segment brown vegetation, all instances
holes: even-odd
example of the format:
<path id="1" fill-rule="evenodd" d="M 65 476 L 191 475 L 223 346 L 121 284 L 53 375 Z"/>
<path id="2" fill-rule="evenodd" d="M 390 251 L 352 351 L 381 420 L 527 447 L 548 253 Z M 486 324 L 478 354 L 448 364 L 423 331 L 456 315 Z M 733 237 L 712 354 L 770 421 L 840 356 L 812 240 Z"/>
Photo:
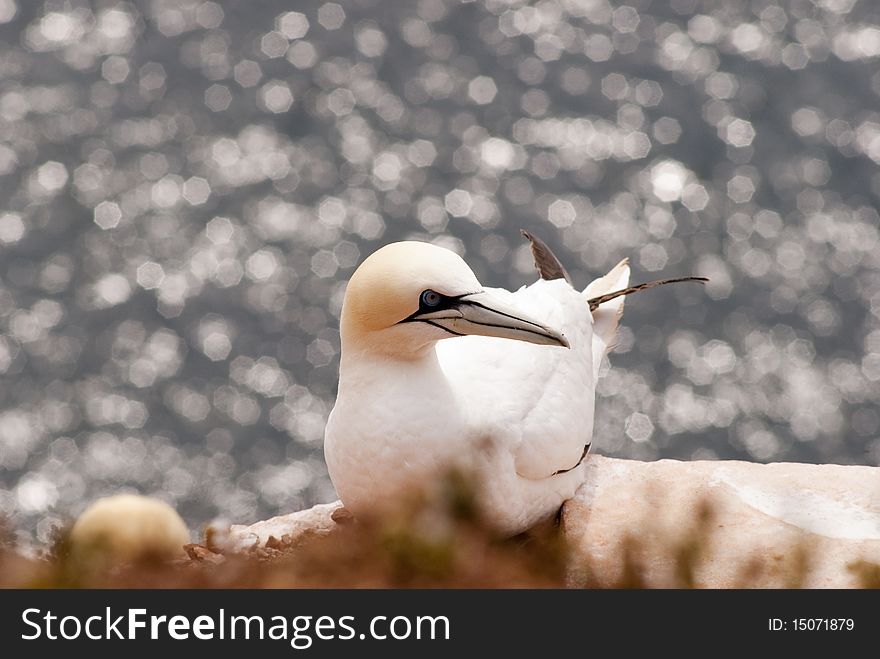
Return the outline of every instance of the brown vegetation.
<path id="1" fill-rule="evenodd" d="M 629 534 L 621 547 L 623 570 L 611 580 L 597 572 L 591 557 L 569 551 L 559 524 L 554 521 L 514 538 L 503 538 L 480 516 L 464 483 L 451 481 L 452 486 L 434 501 L 421 501 L 393 518 L 355 521 L 341 509 L 334 514 L 335 528 L 330 534 L 305 533 L 295 537 L 270 538 L 264 546 L 241 553 L 225 552 L 214 532 L 206 532 L 203 543 L 186 546 L 187 558 L 170 562 L 157 556 L 143 556 L 134 563 L 114 564 L 103 550 L 73 552 L 68 531 L 59 531 L 52 547 L 41 558 L 25 558 L 14 550 L 11 533 L 0 533 L 0 587 L 61 588 L 487 588 L 523 587 L 527 588 L 588 587 L 638 588 L 663 587 L 692 588 L 701 586 L 697 574 L 711 552 L 713 512 L 708 503 L 696 511 L 692 531 L 683 538 L 668 539 L 663 552 L 674 567 L 674 582 L 652 583 L 646 560 L 657 560 L 656 546 L 647 551 L 646 542 L 656 542 L 656 536 Z M 802 587 L 810 567 L 810 554 L 804 546 L 796 545 L 764 557 L 744 556 L 735 587 L 752 587 L 771 571 L 781 587 Z M 880 587 L 880 565 L 864 562 L 850 566 L 862 587 Z"/>

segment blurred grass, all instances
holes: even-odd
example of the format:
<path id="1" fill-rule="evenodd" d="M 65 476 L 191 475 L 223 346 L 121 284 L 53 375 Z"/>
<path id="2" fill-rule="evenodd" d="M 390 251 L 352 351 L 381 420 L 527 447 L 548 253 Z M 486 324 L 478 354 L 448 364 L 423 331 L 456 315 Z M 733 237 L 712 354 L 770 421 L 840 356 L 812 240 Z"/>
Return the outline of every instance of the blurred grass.
<path id="1" fill-rule="evenodd" d="M 578 573 L 578 588 L 700 588 L 699 572 L 710 558 L 714 512 L 707 502 L 696 509 L 691 531 L 657 551 L 656 538 L 637 532 L 624 536 L 620 575 L 609 581 L 608 575 L 600 573 L 599 562 L 570 548 L 556 519 L 511 539 L 502 536 L 481 516 L 464 481 L 451 480 L 452 486 L 433 499 L 415 498 L 406 509 L 380 519 L 355 520 L 345 514 L 333 515 L 337 526 L 328 535 L 310 532 L 270 539 L 264 546 L 241 553 L 224 553 L 215 532 L 206 531 L 203 543 L 186 546 L 188 557 L 170 561 L 145 554 L 130 562 L 114 561 L 101 547 L 71 547 L 68 529 L 58 529 L 54 541 L 42 556 L 27 558 L 17 552 L 11 533 L 0 523 L 0 587 L 31 588 L 560 588 L 572 585 L 571 574 Z M 739 588 L 766 586 L 769 574 L 775 587 L 800 588 L 807 584 L 812 558 L 806 544 L 795 544 L 760 557 L 744 556 L 733 586 Z M 862 561 L 849 567 L 862 588 L 880 588 L 880 565 Z M 648 560 L 667 561 L 674 566 L 671 582 L 658 583 Z"/>

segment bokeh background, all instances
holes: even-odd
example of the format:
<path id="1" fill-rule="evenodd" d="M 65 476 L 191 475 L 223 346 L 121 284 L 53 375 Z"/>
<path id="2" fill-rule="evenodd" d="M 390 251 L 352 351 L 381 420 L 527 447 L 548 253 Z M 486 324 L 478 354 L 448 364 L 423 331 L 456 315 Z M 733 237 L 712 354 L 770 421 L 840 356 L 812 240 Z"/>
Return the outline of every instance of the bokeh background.
<path id="1" fill-rule="evenodd" d="M 517 287 L 536 278 L 520 227 L 540 235 L 555 249 L 581 287 L 629 255 L 636 281 L 689 274 L 711 276 L 711 284 L 667 287 L 628 298 L 619 346 L 599 387 L 594 448 L 600 453 L 637 458 L 784 460 L 868 464 L 880 463 L 880 216 L 880 4 L 869 0 L 626 0 L 333 2 L 0 0 L 0 510 L 24 541 L 39 543 L 96 497 L 128 488 L 174 503 L 194 528 L 215 517 L 246 522 L 334 498 L 322 458 L 322 428 L 333 401 L 339 350 L 337 322 L 344 285 L 359 260 L 383 243 L 410 237 L 433 241 L 461 252 L 486 285 Z"/>

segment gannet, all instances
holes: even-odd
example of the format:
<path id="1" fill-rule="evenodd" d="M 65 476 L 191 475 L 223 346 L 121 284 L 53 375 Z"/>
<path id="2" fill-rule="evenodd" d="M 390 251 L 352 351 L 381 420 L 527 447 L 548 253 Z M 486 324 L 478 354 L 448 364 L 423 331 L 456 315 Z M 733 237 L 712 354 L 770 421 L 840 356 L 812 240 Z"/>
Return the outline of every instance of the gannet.
<path id="1" fill-rule="evenodd" d="M 114 563 L 146 557 L 179 558 L 185 556 L 184 546 L 190 542 L 190 536 L 186 525 L 175 509 L 165 502 L 154 498 L 130 494 L 121 494 L 100 499 L 91 504 L 78 518 L 71 530 L 70 537 L 73 554 L 85 556 L 97 556 Z"/>
<path id="2" fill-rule="evenodd" d="M 346 287 L 340 321 L 341 349 L 338 394 L 325 430 L 325 456 L 329 474 L 342 503 L 355 517 L 372 516 L 409 499 L 414 491 L 430 487 L 455 467 L 473 475 L 482 512 L 503 533 L 514 535 L 554 515 L 584 480 L 583 461 L 591 444 L 596 383 L 602 359 L 614 342 L 626 295 L 630 272 L 626 259 L 581 291 L 575 289 L 560 262 L 542 242 L 523 232 L 530 240 L 541 279 L 514 292 L 483 286 L 463 259 L 451 251 L 429 243 L 410 241 L 388 244 L 369 256 L 356 270 Z"/>

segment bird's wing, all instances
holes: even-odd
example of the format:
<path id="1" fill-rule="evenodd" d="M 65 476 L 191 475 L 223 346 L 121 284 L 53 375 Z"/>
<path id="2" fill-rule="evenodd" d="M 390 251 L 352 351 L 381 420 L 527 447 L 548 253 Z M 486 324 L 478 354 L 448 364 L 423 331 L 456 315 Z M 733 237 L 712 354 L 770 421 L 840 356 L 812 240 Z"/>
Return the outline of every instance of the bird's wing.
<path id="1" fill-rule="evenodd" d="M 602 360 L 609 350 L 616 344 L 619 322 L 623 311 L 625 296 L 620 296 L 598 306 L 592 313 L 593 320 L 592 361 L 594 372 L 594 379 L 597 379 Z M 608 293 L 626 288 L 629 281 L 630 271 L 627 259 L 623 259 L 608 273 L 590 283 L 583 293 L 584 303 L 587 304 L 587 300 L 601 296 Z"/>
<path id="2" fill-rule="evenodd" d="M 549 280 L 564 279 L 571 284 L 571 278 L 562 264 L 550 248 L 539 238 L 522 228 L 521 233 L 525 238 L 529 240 L 536 268 L 537 268 L 542 279 Z"/>
<path id="3" fill-rule="evenodd" d="M 571 348 L 544 346 L 498 338 L 470 336 L 439 342 L 437 348 L 442 367 L 456 390 L 462 393 L 462 405 L 469 409 L 476 442 L 488 437 L 507 446 L 513 454 L 516 471 L 520 476 L 531 479 L 541 479 L 577 466 L 592 435 L 594 393 L 591 336 L 591 319 L 589 309 L 582 296 L 561 278 L 553 281 L 541 280 L 514 293 L 500 289 L 486 289 L 548 325 L 562 331 L 571 344 Z"/>

